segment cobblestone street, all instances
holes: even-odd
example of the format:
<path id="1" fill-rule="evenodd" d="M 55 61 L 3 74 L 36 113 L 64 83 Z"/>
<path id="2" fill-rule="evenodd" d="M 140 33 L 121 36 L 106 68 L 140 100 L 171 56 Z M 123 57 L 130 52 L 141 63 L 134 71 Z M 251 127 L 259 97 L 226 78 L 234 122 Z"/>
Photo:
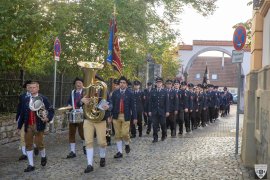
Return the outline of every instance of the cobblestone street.
<path id="1" fill-rule="evenodd" d="M 36 171 L 29 173 L 22 172 L 27 165 L 27 161 L 19 162 L 18 158 L 21 154 L 18 148 L 19 142 L 10 143 L 1 146 L 0 151 L 0 179 L 141 179 L 203 179 L 207 180 L 212 179 L 248 179 L 246 169 L 240 166 L 239 156 L 235 156 L 235 116 L 236 106 L 233 105 L 229 116 L 222 118 L 204 128 L 200 128 L 189 134 L 185 134 L 176 138 L 170 138 L 170 131 L 168 131 L 168 138 L 163 142 L 159 141 L 157 144 L 152 144 L 152 134 L 148 135 L 144 132 L 143 137 L 132 139 L 131 152 L 127 156 L 124 152 L 124 158 L 117 160 L 112 157 L 116 152 L 116 145 L 114 144 L 107 148 L 106 168 L 99 167 L 99 162 L 98 149 L 95 149 L 95 155 L 94 172 L 87 174 L 82 173 L 86 167 L 87 161 L 82 149 L 82 144 L 77 141 L 77 157 L 73 159 L 66 159 L 66 155 L 69 153 L 68 132 L 47 135 L 45 138 L 45 143 L 48 160 L 47 166 L 43 168 L 40 164 L 40 157 L 35 157 L 35 163 Z M 240 138 L 242 126 L 243 114 L 240 117 Z"/>

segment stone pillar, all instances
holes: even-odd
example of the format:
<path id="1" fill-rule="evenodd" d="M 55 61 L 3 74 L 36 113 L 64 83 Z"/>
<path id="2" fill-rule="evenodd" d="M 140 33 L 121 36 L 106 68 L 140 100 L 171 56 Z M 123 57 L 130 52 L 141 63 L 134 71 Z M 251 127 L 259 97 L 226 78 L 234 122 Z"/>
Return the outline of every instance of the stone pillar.
<path id="1" fill-rule="evenodd" d="M 246 85 L 245 98 L 244 103 L 245 101 L 245 106 L 244 113 L 245 111 L 244 117 L 243 130 L 242 137 L 241 158 L 244 165 L 252 168 L 256 161 L 256 144 L 254 135 L 255 133 L 255 114 L 256 104 L 254 103 L 256 98 L 256 92 L 258 79 L 256 70 L 248 74 L 246 78 Z"/>
<path id="2" fill-rule="evenodd" d="M 263 38 L 263 20 L 264 22 L 263 16 L 258 12 L 260 11 L 255 11 L 253 15 L 254 15 L 252 21 L 252 32 L 251 51 L 251 71 L 254 70 L 259 70 L 261 67 L 262 69 L 262 56 Z"/>

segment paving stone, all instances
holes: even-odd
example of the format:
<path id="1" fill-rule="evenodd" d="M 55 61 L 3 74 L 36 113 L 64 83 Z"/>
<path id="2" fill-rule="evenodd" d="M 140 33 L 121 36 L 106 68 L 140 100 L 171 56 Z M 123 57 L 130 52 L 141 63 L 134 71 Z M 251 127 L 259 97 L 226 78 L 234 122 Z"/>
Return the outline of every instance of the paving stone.
<path id="1" fill-rule="evenodd" d="M 173 138 L 168 137 L 164 142 L 160 141 L 154 145 L 152 142 L 152 135 L 146 135 L 145 126 L 143 137 L 132 139 L 130 154 L 123 153 L 124 157 L 121 159 L 114 159 L 113 156 L 117 151 L 115 143 L 107 148 L 106 167 L 99 167 L 98 147 L 94 149 L 94 172 L 85 175 L 83 172 L 87 164 L 86 156 L 83 154 L 81 141 L 77 140 L 76 153 L 77 157 L 73 159 L 66 159 L 66 155 L 69 153 L 68 136 L 68 132 L 65 131 L 47 135 L 45 141 L 46 150 L 48 158 L 48 163 L 46 167 L 40 167 L 40 157 L 35 157 L 35 161 L 36 171 L 29 173 L 24 173 L 23 170 L 27 166 L 27 162 L 20 162 L 17 160 L 20 155 L 18 148 L 19 141 L 0 146 L 0 179 L 117 179 L 159 179 L 208 179 L 244 179 L 247 175 L 248 170 L 239 163 L 240 159 L 239 156 L 235 156 L 235 133 L 230 131 L 235 128 L 235 106 L 232 106 L 232 115 L 225 118 L 221 118 L 216 122 L 204 128 L 200 128 L 189 134 L 184 133 L 184 135 Z M 239 125 L 242 127 L 242 117 Z M 240 138 L 240 148 L 241 146 L 241 136 Z M 170 134 L 170 130 L 168 130 L 168 135 Z"/>

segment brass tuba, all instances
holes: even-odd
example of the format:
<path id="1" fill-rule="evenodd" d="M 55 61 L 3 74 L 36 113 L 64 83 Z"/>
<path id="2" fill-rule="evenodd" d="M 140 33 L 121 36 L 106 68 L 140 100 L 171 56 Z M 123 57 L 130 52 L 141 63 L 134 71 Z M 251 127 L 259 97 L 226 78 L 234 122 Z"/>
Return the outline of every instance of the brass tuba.
<path id="1" fill-rule="evenodd" d="M 99 122 L 104 119 L 105 114 L 105 110 L 102 110 L 97 107 L 101 99 L 102 100 L 107 100 L 107 86 L 105 82 L 101 81 L 97 81 L 96 82 L 95 77 L 97 70 L 99 70 L 103 68 L 103 64 L 95 62 L 78 62 L 78 65 L 83 68 L 84 72 L 84 97 L 90 98 L 90 103 L 86 105 L 87 104 L 83 105 L 83 110 L 85 118 L 94 122 Z M 100 95 L 101 92 L 101 97 Z"/>

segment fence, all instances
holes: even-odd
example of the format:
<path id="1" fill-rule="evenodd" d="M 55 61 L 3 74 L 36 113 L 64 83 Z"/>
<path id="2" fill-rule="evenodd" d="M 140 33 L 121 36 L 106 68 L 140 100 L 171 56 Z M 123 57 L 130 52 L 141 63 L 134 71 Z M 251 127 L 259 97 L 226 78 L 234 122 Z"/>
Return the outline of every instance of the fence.
<path id="1" fill-rule="evenodd" d="M 53 75 L 39 76 L 38 77 L 33 75 L 27 74 L 22 77 L 19 73 L 9 73 L 7 74 L 0 74 L 0 112 L 10 112 L 8 113 L 16 112 L 17 107 L 18 103 L 18 99 L 19 95 L 25 90 L 22 87 L 22 86 L 24 79 L 31 79 L 38 80 L 40 84 L 40 93 L 48 97 L 51 104 L 53 103 L 53 86 L 54 84 L 53 79 Z M 74 77 L 70 77 L 62 75 L 58 75 L 56 83 L 56 100 L 55 105 L 56 107 L 60 107 L 65 106 L 70 95 L 70 93 L 73 87 L 73 81 Z"/>

